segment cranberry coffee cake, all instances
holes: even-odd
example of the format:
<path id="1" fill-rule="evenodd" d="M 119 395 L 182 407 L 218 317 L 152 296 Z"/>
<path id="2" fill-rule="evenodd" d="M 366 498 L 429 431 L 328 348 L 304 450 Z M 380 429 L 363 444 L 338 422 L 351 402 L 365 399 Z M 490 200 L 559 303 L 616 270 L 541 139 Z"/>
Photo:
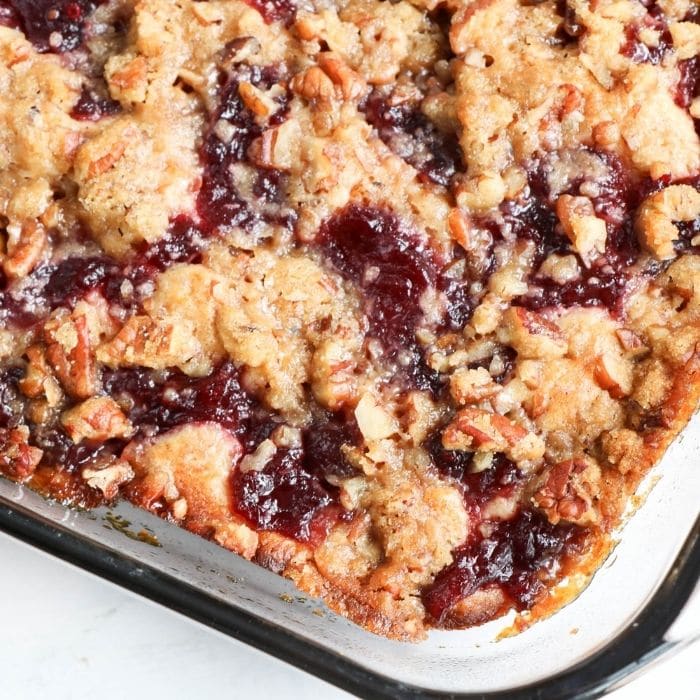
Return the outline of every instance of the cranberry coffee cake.
<path id="1" fill-rule="evenodd" d="M 86 508 L 123 498 L 272 570 L 373 632 L 400 639 L 421 639 L 428 629 L 477 625 L 515 608 L 531 621 L 562 605 L 599 565 L 640 481 L 693 414 L 700 390 L 700 4 L 690 0 L 0 0 L 0 473 L 56 500 Z"/>

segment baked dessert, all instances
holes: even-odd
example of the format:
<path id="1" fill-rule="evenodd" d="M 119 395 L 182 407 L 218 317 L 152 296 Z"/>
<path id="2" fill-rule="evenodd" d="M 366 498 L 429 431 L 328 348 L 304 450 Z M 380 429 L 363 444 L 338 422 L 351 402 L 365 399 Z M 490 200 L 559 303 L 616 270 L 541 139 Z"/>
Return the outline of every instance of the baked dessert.
<path id="1" fill-rule="evenodd" d="M 696 409 L 700 390 L 700 5 L 688 0 L 398 0 L 209 0 L 1 0 L 0 5 L 0 472 L 53 498 L 85 507 L 124 498 L 279 573 L 373 632 L 401 639 L 420 639 L 430 627 L 457 628 L 488 621 L 514 608 L 531 621 L 564 603 L 600 563 L 637 485 Z"/>

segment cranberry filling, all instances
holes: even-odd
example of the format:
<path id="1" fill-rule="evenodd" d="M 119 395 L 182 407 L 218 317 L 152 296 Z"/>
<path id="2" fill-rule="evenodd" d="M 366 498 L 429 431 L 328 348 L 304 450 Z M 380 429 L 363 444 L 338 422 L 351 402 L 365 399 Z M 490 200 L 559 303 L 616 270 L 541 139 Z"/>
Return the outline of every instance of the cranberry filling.
<path id="1" fill-rule="evenodd" d="M 211 232 L 220 227 L 241 227 L 250 230 L 261 220 L 292 226 L 291 214 L 279 214 L 282 185 L 282 175 L 279 171 L 251 166 L 248 162 L 248 152 L 254 140 L 262 134 L 264 128 L 256 122 L 253 114 L 245 105 L 239 93 L 240 82 L 247 82 L 265 91 L 279 81 L 279 71 L 273 67 L 267 68 L 240 66 L 237 74 L 229 79 L 221 89 L 219 106 L 213 116 L 212 123 L 205 137 L 201 152 L 204 168 L 203 182 L 198 195 L 197 207 L 205 232 Z M 239 163 L 253 169 L 252 195 L 245 196 L 240 189 L 233 169 Z M 275 99 L 280 108 L 267 120 L 271 127 L 285 121 L 289 96 L 286 92 Z"/>
<path id="2" fill-rule="evenodd" d="M 390 97 L 376 89 L 368 98 L 365 107 L 366 120 L 376 128 L 379 136 L 395 154 L 401 157 L 419 171 L 421 180 L 447 186 L 456 172 L 464 170 L 460 146 L 455 136 L 442 133 L 435 126 L 420 110 L 419 105 L 412 103 L 391 104 Z"/>
<path id="3" fill-rule="evenodd" d="M 477 591 L 496 586 L 505 594 L 509 603 L 518 610 L 529 609 L 547 589 L 544 580 L 554 578 L 559 570 L 561 559 L 576 552 L 582 540 L 582 530 L 578 526 L 565 524 L 553 525 L 541 514 L 531 509 L 523 509 L 513 519 L 489 524 L 490 535 L 469 542 L 455 550 L 453 563 L 444 568 L 421 596 L 428 613 L 439 623 L 444 622 L 456 603 Z"/>
<path id="4" fill-rule="evenodd" d="M 0 372 L 0 428 L 14 428 L 20 423 L 23 406 L 23 401 L 18 388 L 18 383 L 25 373 L 22 367 L 9 367 Z"/>
<path id="5" fill-rule="evenodd" d="M 323 536 L 329 523 L 323 515 L 330 515 L 327 511 L 332 508 L 337 496 L 337 490 L 322 481 L 319 476 L 309 471 L 310 466 L 305 459 L 305 451 L 301 448 L 286 448 L 279 450 L 261 471 L 254 470 L 244 473 L 237 469 L 233 476 L 233 485 L 235 508 L 259 529 L 277 531 L 301 541 L 311 541 Z"/>
<path id="6" fill-rule="evenodd" d="M 602 306 L 616 312 L 627 289 L 631 267 L 638 261 L 641 251 L 633 226 L 633 212 L 650 190 L 649 183 L 634 184 L 629 179 L 621 162 L 612 154 L 596 153 L 607 169 L 607 175 L 595 182 L 597 193 L 590 197 L 596 216 L 606 221 L 607 237 L 605 253 L 588 266 L 583 263 L 558 225 L 542 163 L 530 175 L 531 194 L 524 200 L 504 203 L 502 208 L 505 224 L 519 237 L 531 240 L 535 243 L 534 273 L 528 281 L 529 292 L 515 301 L 517 305 L 532 309 L 554 306 Z M 551 253 L 574 254 L 578 259 L 580 275 L 574 280 L 561 284 L 537 274 L 538 267 Z M 577 195 L 583 179 L 571 182 L 565 193 Z M 495 236 L 503 235 L 492 225 L 486 224 Z"/>
<path id="7" fill-rule="evenodd" d="M 263 470 L 244 473 L 236 469 L 232 478 L 233 508 L 261 530 L 275 530 L 303 541 L 308 541 L 323 533 L 341 514 L 337 505 L 338 490 L 327 482 L 327 477 L 352 475 L 355 471 L 342 455 L 341 445 L 357 442 L 357 429 L 353 422 L 338 416 L 326 416 L 303 432 L 301 446 L 280 448 Z M 144 368 L 124 369 L 105 372 L 104 383 L 106 391 L 122 404 L 130 406 L 129 417 L 141 436 L 152 436 L 180 425 L 193 422 L 216 422 L 229 430 L 239 438 L 246 453 L 250 453 L 280 425 L 280 419 L 248 396 L 240 386 L 238 371 L 231 362 L 226 362 L 205 378 L 191 378 L 174 369 L 161 374 Z"/>
<path id="8" fill-rule="evenodd" d="M 105 117 L 117 115 L 121 110 L 121 105 L 116 101 L 104 96 L 98 94 L 85 85 L 77 102 L 71 111 L 71 117 L 79 121 L 98 121 Z"/>
<path id="9" fill-rule="evenodd" d="M 268 24 L 277 21 L 281 21 L 288 27 L 294 19 L 297 8 L 295 0 L 245 0 L 248 4 L 259 12 Z"/>
<path id="10" fill-rule="evenodd" d="M 106 0 L 1 0 L 0 5 L 0 23 L 21 28 L 39 52 L 52 51 L 58 53 L 75 50 L 81 46 L 84 40 L 84 29 L 89 17 L 99 5 L 103 4 Z"/>
<path id="11" fill-rule="evenodd" d="M 647 14 L 641 21 L 628 26 L 625 31 L 626 40 L 620 51 L 624 55 L 636 63 L 649 63 L 657 66 L 672 49 L 673 41 L 663 12 L 659 6 L 655 3 L 642 3 L 648 7 Z M 648 46 L 640 39 L 640 32 L 644 29 L 648 29 L 659 33 L 657 46 Z"/>
<path id="12" fill-rule="evenodd" d="M 409 384 L 422 389 L 435 389 L 438 378 L 425 364 L 415 336 L 416 329 L 423 316 L 420 301 L 421 296 L 437 279 L 438 269 L 434 253 L 417 233 L 403 226 L 396 216 L 387 211 L 353 204 L 334 215 L 322 225 L 317 239 L 325 257 L 343 277 L 357 284 L 362 293 L 365 312 L 369 320 L 370 334 L 382 344 L 389 361 L 398 363 Z"/>
<path id="13" fill-rule="evenodd" d="M 473 472 L 473 454 L 465 451 L 444 449 L 441 440 L 441 431 L 437 430 L 429 437 L 424 446 L 439 472 L 456 480 L 463 492 L 465 505 L 473 525 L 467 542 L 455 550 L 453 562 L 440 572 L 434 581 L 423 593 L 423 602 L 429 614 L 439 623 L 444 622 L 455 604 L 475 591 L 498 585 L 511 604 L 518 609 L 529 608 L 545 589 L 543 577 L 555 575 L 561 558 L 571 553 L 583 537 L 583 529 L 573 525 L 551 525 L 543 515 L 529 508 L 520 508 L 511 519 L 504 521 L 483 520 L 483 508 L 495 497 L 516 498 L 526 478 L 516 465 L 501 454 L 496 454 L 490 467 L 480 472 Z"/>
<path id="14" fill-rule="evenodd" d="M 206 244 L 197 226 L 185 215 L 172 220 L 169 231 L 163 238 L 150 246 L 144 244 L 143 249 L 122 265 L 106 255 L 69 257 L 58 263 L 44 263 L 19 284 L 9 285 L 0 272 L 0 320 L 15 327 L 27 329 L 39 322 L 51 311 L 59 307 L 71 308 L 91 290 L 100 291 L 110 303 L 134 310 L 138 310 L 142 301 L 139 286 L 175 263 L 195 263 L 201 261 L 201 251 Z"/>

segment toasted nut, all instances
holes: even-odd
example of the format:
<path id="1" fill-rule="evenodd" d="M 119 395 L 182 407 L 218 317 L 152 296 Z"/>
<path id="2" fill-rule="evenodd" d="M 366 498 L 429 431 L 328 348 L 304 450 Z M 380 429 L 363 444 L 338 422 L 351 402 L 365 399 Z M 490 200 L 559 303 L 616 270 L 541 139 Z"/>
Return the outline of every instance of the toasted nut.
<path id="1" fill-rule="evenodd" d="M 86 315 L 75 313 L 69 316 L 59 315 L 49 320 L 44 327 L 44 339 L 47 345 L 45 355 L 66 393 L 75 398 L 82 399 L 88 398 L 96 393 L 98 388 L 97 371 Z"/>
<path id="2" fill-rule="evenodd" d="M 545 448 L 543 439 L 530 432 L 522 426 L 501 415 L 475 408 L 465 408 L 458 412 L 454 420 L 448 425 L 443 433 L 442 442 L 445 449 L 497 452 L 503 452 L 516 463 L 535 462 L 542 458 Z"/>
<path id="3" fill-rule="evenodd" d="M 47 235 L 45 229 L 39 224 L 34 221 L 28 221 L 18 229 L 17 235 L 12 235 L 13 227 L 7 226 L 8 235 L 7 254 L 2 261 L 2 268 L 6 276 L 10 279 L 20 279 L 30 274 L 40 261 L 47 242 Z"/>
<path id="4" fill-rule="evenodd" d="M 134 472 L 129 463 L 115 458 L 115 459 L 108 461 L 100 468 L 85 468 L 82 472 L 82 477 L 90 487 L 100 490 L 106 498 L 110 500 L 116 497 L 121 485 L 130 481 L 134 478 Z"/>
<path id="5" fill-rule="evenodd" d="M 605 252 L 607 233 L 605 221 L 596 217 L 591 201 L 586 197 L 574 197 L 570 195 L 562 195 L 557 199 L 556 213 L 566 234 L 584 262 L 588 265 L 601 254 Z"/>
<path id="6" fill-rule="evenodd" d="M 19 387 L 25 396 L 35 399 L 45 397 L 49 407 L 55 407 L 60 401 L 63 395 L 59 383 L 53 375 L 44 355 L 44 348 L 39 345 L 28 347 L 26 354 L 28 361 L 25 377 L 20 380 Z"/>
<path id="7" fill-rule="evenodd" d="M 542 485 L 533 496 L 533 502 L 545 512 L 551 523 L 556 524 L 563 519 L 581 524 L 591 524 L 597 522 L 598 516 L 592 507 L 593 499 L 599 488 L 600 470 L 596 464 L 582 459 L 566 461 L 556 464 L 546 471 Z"/>
<path id="8" fill-rule="evenodd" d="M 470 240 L 470 222 L 469 218 L 460 208 L 455 208 L 451 210 L 447 220 L 448 230 L 452 239 L 466 250 L 469 250 Z"/>
<path id="9" fill-rule="evenodd" d="M 360 75 L 350 68 L 340 56 L 332 52 L 323 52 L 318 54 L 317 58 L 318 64 L 323 71 L 331 78 L 332 82 L 340 87 L 343 98 L 347 101 L 359 99 L 367 92 L 367 85 Z"/>
<path id="10" fill-rule="evenodd" d="M 15 479 L 26 479 L 34 473 L 43 455 L 43 451 L 28 444 L 29 430 L 27 426 L 20 426 L 9 429 L 4 428 L 0 429 L 0 472 L 5 474 Z"/>
<path id="11" fill-rule="evenodd" d="M 61 422 L 74 443 L 79 443 L 85 440 L 101 442 L 114 438 L 130 438 L 134 432 L 133 427 L 116 402 L 111 397 L 93 397 L 64 412 L 61 417 Z"/>
<path id="12" fill-rule="evenodd" d="M 389 437 L 398 432 L 398 425 L 395 419 L 390 414 L 377 404 L 376 400 L 371 394 L 367 393 L 361 397 L 355 410 L 355 416 L 361 433 L 366 441 L 378 440 Z"/>
<path id="13" fill-rule="evenodd" d="M 291 89 L 296 93 L 308 100 L 314 100 L 324 102 L 330 101 L 334 97 L 335 92 L 333 83 L 323 70 L 317 66 L 313 66 L 302 73 L 295 75 L 291 82 Z"/>
<path id="14" fill-rule="evenodd" d="M 672 185 L 648 197 L 640 207 L 636 217 L 635 226 L 641 244 L 659 259 L 670 259 L 676 256 L 673 244 L 678 238 L 680 234 L 673 221 L 691 221 L 700 216 L 700 192 L 690 185 Z"/>
<path id="15" fill-rule="evenodd" d="M 631 375 L 626 369 L 624 361 L 609 354 L 598 355 L 595 361 L 593 371 L 595 379 L 599 386 L 607 391 L 612 398 L 619 399 L 623 398 L 631 393 Z"/>

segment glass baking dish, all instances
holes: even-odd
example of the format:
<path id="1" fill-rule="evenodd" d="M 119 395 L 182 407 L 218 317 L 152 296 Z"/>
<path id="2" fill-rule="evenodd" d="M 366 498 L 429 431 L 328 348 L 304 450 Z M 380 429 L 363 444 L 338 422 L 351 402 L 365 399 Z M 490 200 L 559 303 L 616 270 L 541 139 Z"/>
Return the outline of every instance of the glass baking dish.
<path id="1" fill-rule="evenodd" d="M 42 498 L 23 487 L 0 478 L 0 529 L 71 562 L 360 695 L 373 698 L 458 696 L 468 698 L 536 697 L 541 698 L 597 697 L 651 661 L 700 637 L 700 620 L 681 625 L 675 622 L 695 590 L 700 570 L 700 468 L 700 416 L 695 417 L 642 487 L 641 494 L 654 486 L 650 496 L 626 524 L 620 543 L 580 596 L 558 613 L 516 636 L 494 641 L 505 625 L 503 619 L 472 630 L 432 633 L 427 641 L 416 644 L 398 643 L 374 636 L 327 610 L 320 601 L 308 598 L 280 577 L 126 503 L 90 511 L 71 510 Z"/>

